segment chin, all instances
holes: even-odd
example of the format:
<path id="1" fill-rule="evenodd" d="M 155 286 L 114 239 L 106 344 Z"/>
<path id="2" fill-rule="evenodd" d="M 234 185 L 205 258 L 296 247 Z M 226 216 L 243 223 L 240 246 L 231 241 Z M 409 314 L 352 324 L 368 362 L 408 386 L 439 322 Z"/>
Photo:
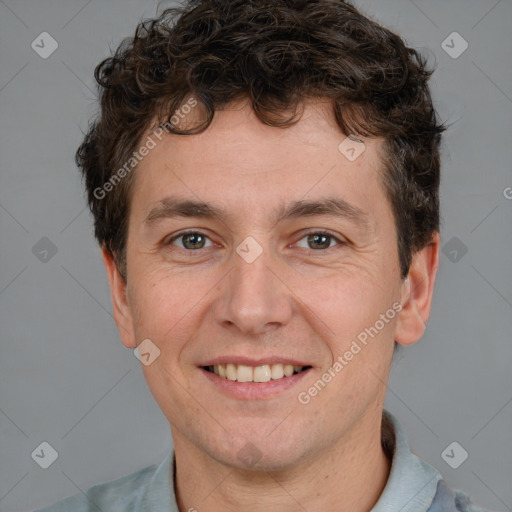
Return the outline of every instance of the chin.
<path id="1" fill-rule="evenodd" d="M 241 470 L 259 472 L 264 471 L 271 472 L 282 471 L 299 464 L 307 458 L 308 447 L 303 444 L 308 435 L 299 435 L 296 429 L 293 433 L 284 431 L 277 437 L 275 430 L 270 436 L 266 434 L 276 427 L 273 421 L 272 427 L 262 430 L 263 434 L 250 433 L 240 428 L 239 432 L 245 432 L 244 435 L 231 437 L 230 441 L 220 446 L 216 442 L 217 448 L 207 450 L 214 459 L 227 466 Z"/>
<path id="2" fill-rule="evenodd" d="M 284 451 L 277 453 L 267 450 L 261 451 L 254 445 L 247 443 L 243 448 L 236 453 L 228 453 L 218 454 L 221 456 L 216 460 L 227 466 L 240 471 L 246 471 L 255 473 L 270 472 L 278 472 L 286 470 L 296 465 L 300 462 L 300 455 L 294 450 Z"/>

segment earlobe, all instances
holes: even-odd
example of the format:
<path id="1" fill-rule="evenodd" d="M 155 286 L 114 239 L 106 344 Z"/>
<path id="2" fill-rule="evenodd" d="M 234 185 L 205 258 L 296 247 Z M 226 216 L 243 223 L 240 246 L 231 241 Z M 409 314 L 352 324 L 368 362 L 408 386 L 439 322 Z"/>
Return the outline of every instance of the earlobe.
<path id="1" fill-rule="evenodd" d="M 131 310 L 127 297 L 126 283 L 119 272 L 115 263 L 113 256 L 103 246 L 102 251 L 102 255 L 110 285 L 114 319 L 119 331 L 122 343 L 129 348 L 134 348 L 137 346 L 134 334 Z"/>
<path id="2" fill-rule="evenodd" d="M 395 332 L 395 341 L 400 344 L 405 345 L 413 344 L 420 339 L 424 332 L 430 313 L 435 280 L 439 262 L 440 234 L 435 232 L 430 244 L 413 254 L 412 260 L 408 275 L 402 285 L 402 309 L 399 315 Z"/>

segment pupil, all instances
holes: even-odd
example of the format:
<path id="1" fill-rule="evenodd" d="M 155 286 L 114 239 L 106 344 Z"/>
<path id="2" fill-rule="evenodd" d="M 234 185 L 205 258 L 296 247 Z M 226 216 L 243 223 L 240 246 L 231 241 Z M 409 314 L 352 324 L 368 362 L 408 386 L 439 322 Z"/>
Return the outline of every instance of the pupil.
<path id="1" fill-rule="evenodd" d="M 202 235 L 198 233 L 194 233 L 192 234 L 188 234 L 184 235 L 184 244 L 186 248 L 189 244 L 189 241 L 191 246 L 187 248 L 196 248 L 198 247 L 198 243 L 202 245 L 204 244 L 204 240 Z M 200 243 L 203 242 L 203 244 Z"/>
<path id="2" fill-rule="evenodd" d="M 308 239 L 308 243 L 312 243 L 314 245 L 313 249 L 324 248 L 328 248 L 329 246 L 330 236 L 326 235 L 318 234 L 312 234 L 314 235 L 309 235 Z M 319 244 L 316 243 L 323 239 L 323 243 Z"/>

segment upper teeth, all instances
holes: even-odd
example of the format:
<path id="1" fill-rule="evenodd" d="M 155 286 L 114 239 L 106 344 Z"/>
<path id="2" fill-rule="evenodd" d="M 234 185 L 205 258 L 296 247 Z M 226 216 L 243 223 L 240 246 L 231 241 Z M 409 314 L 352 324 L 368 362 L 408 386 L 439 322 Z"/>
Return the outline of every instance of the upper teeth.
<path id="1" fill-rule="evenodd" d="M 299 372 L 305 367 L 286 364 L 287 365 L 279 364 L 265 365 L 254 367 L 243 365 L 238 365 L 229 363 L 225 365 L 221 364 L 210 367 L 213 372 L 221 377 L 234 381 L 243 382 L 269 382 L 271 379 L 274 380 L 290 376 L 295 372 Z"/>

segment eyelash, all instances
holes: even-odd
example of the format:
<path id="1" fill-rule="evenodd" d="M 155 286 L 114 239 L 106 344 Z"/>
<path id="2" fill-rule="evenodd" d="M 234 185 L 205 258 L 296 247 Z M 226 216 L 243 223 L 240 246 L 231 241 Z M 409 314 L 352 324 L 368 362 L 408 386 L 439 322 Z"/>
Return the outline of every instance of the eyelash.
<path id="1" fill-rule="evenodd" d="M 308 236 L 313 234 L 318 235 L 326 236 L 336 241 L 338 246 L 346 245 L 346 241 L 340 239 L 329 231 L 321 230 L 314 230 L 314 229 L 304 233 L 302 237 L 298 241 L 302 240 Z M 205 233 L 197 230 L 188 230 L 179 233 L 164 243 L 164 246 L 170 246 L 174 241 L 179 239 L 187 235 L 192 234 L 198 234 L 212 241 Z M 313 249 L 307 248 L 305 250 L 317 253 L 320 252 L 324 252 L 328 249 L 332 249 L 334 247 L 328 247 L 325 249 Z M 205 248 L 195 249 L 197 250 L 178 247 L 177 248 L 187 252 L 195 252 Z"/>

